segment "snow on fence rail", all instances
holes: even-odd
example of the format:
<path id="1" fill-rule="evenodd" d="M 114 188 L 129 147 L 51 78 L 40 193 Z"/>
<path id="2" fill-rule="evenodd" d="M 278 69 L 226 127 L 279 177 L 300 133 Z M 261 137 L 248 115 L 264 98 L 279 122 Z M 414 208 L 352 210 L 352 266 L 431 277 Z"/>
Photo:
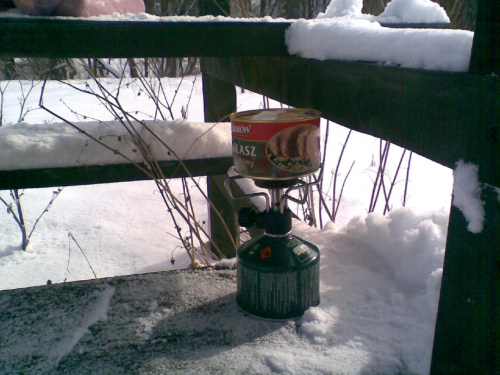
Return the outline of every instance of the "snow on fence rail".
<path id="1" fill-rule="evenodd" d="M 138 150 L 137 139 L 118 122 L 88 122 L 75 124 L 76 128 L 64 123 L 37 125 L 22 123 L 10 126 L 0 127 L 0 189 L 86 184 L 102 182 L 113 182 L 145 179 L 150 178 L 131 163 L 144 163 L 143 155 Z M 193 123 L 179 120 L 171 122 L 150 122 L 133 124 L 138 133 L 156 159 L 161 163 L 166 177 L 174 176 L 224 174 L 232 163 L 230 127 L 228 123 Z M 183 161 L 188 172 L 179 164 L 178 159 Z"/>

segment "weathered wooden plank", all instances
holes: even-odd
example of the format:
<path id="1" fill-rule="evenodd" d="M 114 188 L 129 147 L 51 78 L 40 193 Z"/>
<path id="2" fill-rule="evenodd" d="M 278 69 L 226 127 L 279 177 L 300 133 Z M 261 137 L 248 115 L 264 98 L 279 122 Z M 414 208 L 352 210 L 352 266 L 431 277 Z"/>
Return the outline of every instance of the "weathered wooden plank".
<path id="1" fill-rule="evenodd" d="M 207 179 L 208 198 L 213 205 L 210 208 L 210 221 L 211 237 L 227 257 L 235 257 L 239 241 L 239 227 L 232 202 L 224 189 L 224 182 L 227 178 L 227 169 L 223 174 L 216 176 L 209 176 Z M 237 101 L 235 88 L 233 84 L 229 84 L 203 74 L 202 76 L 204 109 L 204 115 L 205 121 L 211 119 L 212 122 L 229 122 L 228 115 L 236 110 Z M 199 0 L 200 15 L 229 15 L 230 11 L 230 1 L 226 0 Z M 202 57 L 200 63 L 202 70 L 205 63 Z M 232 34 L 228 37 L 234 37 Z"/>
<path id="2" fill-rule="evenodd" d="M 73 19 L 43 18 L 0 18 L 0 55 L 15 57 L 72 57 L 76 58 L 103 57 L 141 57 L 236 56 L 284 56 L 288 55 L 285 43 L 285 31 L 292 22 L 241 21 L 209 21 L 193 18 L 186 21 L 166 17 L 158 21 L 94 21 Z M 449 28 L 450 24 L 383 24 L 383 26 L 399 28 L 405 27 L 422 28 Z M 216 12 L 221 13 L 221 7 L 214 1 L 208 1 L 204 6 L 207 13 Z"/>
<path id="3" fill-rule="evenodd" d="M 431 370 L 431 374 L 500 374 L 500 195 L 492 186 L 483 186 L 482 195 L 485 211 L 485 228 L 478 234 L 467 232 L 467 224 L 461 212 L 454 206 L 451 210 L 439 306 L 436 325 Z M 497 1 L 481 0 L 479 4 L 476 32 L 474 38 L 470 72 L 476 74 L 500 73 L 500 5 Z M 490 159 L 479 160 L 479 168 L 499 171 L 499 159 L 493 151 Z M 495 109 L 489 112 L 489 123 L 498 124 L 499 117 Z M 498 140 L 498 127 L 491 127 L 491 138 Z M 478 127 L 488 127 L 488 121 L 477 123 Z M 491 93 L 498 97 L 498 92 L 496 88 Z M 471 133 L 469 143 L 475 136 Z M 484 90 L 491 90 L 491 85 Z M 496 185 L 500 186 L 497 178 Z M 485 144 L 486 148 L 492 144 Z"/>
<path id="4" fill-rule="evenodd" d="M 64 168 L 39 169 L 6 171 L 0 171 L 0 190 L 10 189 L 35 188 L 94 184 L 143 180 L 147 180 L 151 178 L 132 164 L 116 164 L 114 165 L 102 165 Z M 185 160 L 184 163 L 193 176 L 203 176 L 213 174 L 218 175 L 226 172 L 233 162 L 231 157 L 224 157 L 222 158 L 189 160 Z M 185 169 L 181 167 L 177 161 L 165 161 L 159 163 L 166 177 L 188 177 Z"/>
<path id="5" fill-rule="evenodd" d="M 489 186 L 483 189 L 482 199 L 485 203 L 485 227 L 481 233 L 475 234 L 467 231 L 467 224 L 461 212 L 453 206 L 451 211 L 439 307 L 433 351 L 431 374 L 500 374 L 500 203 L 497 192 Z"/>
<path id="6" fill-rule="evenodd" d="M 239 239 L 239 227 L 232 201 L 228 196 L 224 188 L 224 182 L 227 178 L 227 168 L 222 174 L 209 176 L 207 180 L 208 197 L 215 206 L 210 208 L 210 219 L 211 237 L 217 244 L 226 257 L 235 257 Z M 203 74 L 203 87 L 204 111 L 205 121 L 217 122 L 224 121 L 229 121 L 228 115 L 236 110 L 236 93 L 234 85 L 228 84 L 207 76 Z M 219 212 L 220 216 L 216 213 L 214 208 Z"/>
<path id="7" fill-rule="evenodd" d="M 231 82 L 293 106 L 310 107 L 320 110 L 324 117 L 358 131 L 382 138 L 404 147 L 451 168 L 460 158 L 481 165 L 480 176 L 483 181 L 500 187 L 500 169 L 497 164 L 500 157 L 500 78 L 496 76 L 475 76 L 463 73 L 451 73 L 399 68 L 360 63 L 333 61 L 321 61 L 288 57 L 252 57 L 246 58 L 205 58 L 204 73 L 227 82 Z"/>
<path id="8" fill-rule="evenodd" d="M 477 13 L 476 28 L 474 35 L 472 54 L 471 57 L 470 72 L 476 74 L 492 74 L 490 73 L 500 74 L 500 2 L 497 0 L 479 0 Z"/>
<path id="9" fill-rule="evenodd" d="M 240 56 L 287 55 L 284 37 L 284 33 L 290 22 L 232 22 L 220 21 L 210 22 L 193 19 L 189 22 L 164 20 L 158 22 L 144 21 L 104 21 L 72 20 L 52 18 L 42 18 L 22 19 L 0 18 L 0 56 L 25 57 L 72 57 L 76 58 L 101 57 L 159 57 L 210 56 Z"/>

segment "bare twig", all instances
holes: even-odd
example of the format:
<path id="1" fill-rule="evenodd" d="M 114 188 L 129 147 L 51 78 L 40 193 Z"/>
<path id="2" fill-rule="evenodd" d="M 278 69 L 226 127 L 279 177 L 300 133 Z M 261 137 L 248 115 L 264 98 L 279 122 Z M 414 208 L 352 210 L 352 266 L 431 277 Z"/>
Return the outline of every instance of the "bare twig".
<path id="1" fill-rule="evenodd" d="M 3 109 L 4 107 L 5 93 L 11 81 L 9 79 L 8 81 L 0 82 L 0 127 L 4 125 L 5 125 L 4 111 Z M 2 83 L 3 83 L 6 82 L 6 83 L 2 88 Z"/>
<path id="2" fill-rule="evenodd" d="M 373 186 L 371 198 L 368 212 L 374 212 L 376 204 L 378 200 L 379 194 L 382 187 L 384 185 L 383 180 L 385 174 L 385 170 L 388 157 L 388 154 L 390 146 L 390 142 L 385 142 L 383 149 L 382 148 L 383 140 L 380 140 L 379 162 L 379 166 L 375 181 Z"/>
<path id="3" fill-rule="evenodd" d="M 48 212 L 54 202 L 60 194 L 64 188 L 60 188 L 52 192 L 53 193 L 52 198 L 39 216 L 36 220 L 29 234 L 26 239 L 26 249 L 29 244 L 32 235 L 35 230 L 37 225 L 41 219 L 44 215 L 44 214 Z"/>
<path id="4" fill-rule="evenodd" d="M 93 274 L 95 279 L 97 279 L 97 276 L 90 262 L 81 246 L 78 243 L 76 239 L 71 232 L 68 232 L 68 249 L 69 253 L 67 269 L 69 273 L 69 265 L 71 253 L 71 239 L 75 243 L 83 255 L 89 266 Z"/>
<path id="5" fill-rule="evenodd" d="M 349 130 L 341 150 L 337 163 L 335 171 L 333 178 L 332 209 L 332 214 L 335 214 L 336 210 L 337 212 L 336 205 L 340 203 L 336 198 L 336 189 L 338 174 L 340 166 L 345 149 L 350 137 L 352 130 Z M 331 218 L 332 221 L 335 221 L 335 216 L 333 216 Z"/>
<path id="6" fill-rule="evenodd" d="M 406 206 L 407 198 L 408 186 L 409 182 L 410 168 L 412 156 L 413 152 L 410 152 L 409 155 L 407 167 L 407 169 L 405 181 L 405 185 L 403 197 L 403 201 L 402 204 L 404 208 Z"/>
<path id="7" fill-rule="evenodd" d="M 322 176 L 318 186 L 319 196 L 319 201 L 318 205 L 319 205 L 318 209 L 319 215 L 320 228 L 323 228 L 323 222 L 322 207 L 324 206 L 328 213 L 330 218 L 331 218 L 331 216 L 328 211 L 327 205 L 325 203 L 323 195 L 323 176 Z M 326 153 L 328 145 L 328 141 L 330 126 L 330 122 L 328 119 L 326 123 L 325 138 L 323 144 L 323 146 L 322 165 L 325 166 L 326 157 Z"/>
<path id="8" fill-rule="evenodd" d="M 16 210 L 14 210 L 13 203 L 8 203 L 5 199 L 0 196 L 0 200 L 7 208 L 7 213 L 11 214 L 14 220 L 18 226 L 21 232 L 22 239 L 21 240 L 21 244 L 22 250 L 26 250 L 27 246 L 26 241 L 27 235 L 21 201 L 22 194 L 23 193 L 19 194 L 19 190 L 15 189 L 10 191 L 10 195 L 15 204 Z"/>
<path id="9" fill-rule="evenodd" d="M 385 206 L 383 214 L 385 215 L 389 210 L 390 212 L 389 202 L 393 189 L 395 185 L 398 174 L 403 160 L 406 152 L 406 149 L 404 149 L 401 157 L 396 170 L 393 178 L 392 179 L 389 191 L 386 198 Z"/>
<path id="10" fill-rule="evenodd" d="M 28 99 L 32 92 L 35 87 L 40 84 L 40 80 L 36 83 L 33 81 L 31 81 L 31 85 L 28 91 L 25 93 L 22 82 L 19 82 L 19 83 L 21 90 L 22 96 L 18 98 L 18 99 L 20 106 L 20 110 L 18 120 L 18 122 L 24 121 L 25 117 L 29 112 L 33 110 L 34 109 L 29 108 L 25 109 L 26 104 Z"/>
<path id="11" fill-rule="evenodd" d="M 350 168 L 345 177 L 343 181 L 339 196 L 338 201 L 335 212 L 333 214 L 333 222 L 336 219 L 342 196 L 346 182 L 352 170 L 355 163 L 355 161 L 353 161 Z"/>

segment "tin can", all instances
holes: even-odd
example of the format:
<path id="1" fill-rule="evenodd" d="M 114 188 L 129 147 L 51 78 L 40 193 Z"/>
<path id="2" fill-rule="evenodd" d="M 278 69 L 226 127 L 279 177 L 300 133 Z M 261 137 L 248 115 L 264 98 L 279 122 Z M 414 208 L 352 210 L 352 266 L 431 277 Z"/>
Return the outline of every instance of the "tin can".
<path id="1" fill-rule="evenodd" d="M 265 109 L 231 113 L 233 161 L 236 170 L 240 175 L 254 179 L 271 180 L 281 180 L 294 179 L 312 174 L 320 167 L 320 112 L 312 109 Z"/>

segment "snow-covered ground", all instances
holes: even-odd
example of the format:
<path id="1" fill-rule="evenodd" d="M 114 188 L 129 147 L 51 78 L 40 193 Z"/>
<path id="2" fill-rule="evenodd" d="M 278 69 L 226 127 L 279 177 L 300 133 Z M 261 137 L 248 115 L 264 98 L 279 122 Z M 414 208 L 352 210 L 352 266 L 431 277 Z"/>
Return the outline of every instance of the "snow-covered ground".
<path id="1" fill-rule="evenodd" d="M 301 222 L 294 222 L 294 233 L 318 245 L 321 251 L 321 305 L 307 311 L 301 321 L 297 340 L 302 340 L 303 348 L 299 356 L 306 359 L 315 373 L 328 373 L 335 363 L 345 363 L 346 373 L 357 373 L 369 361 L 373 366 L 368 370 L 380 373 L 428 373 L 441 276 L 453 179 L 452 171 L 414 154 L 411 161 L 406 207 L 401 207 L 408 162 L 407 152 L 392 194 L 391 211 L 384 217 L 382 201 L 377 205 L 374 213 L 367 213 L 376 173 L 379 165 L 380 143 L 377 139 L 353 132 L 346 146 L 339 171 L 339 185 L 353 165 L 346 182 L 336 221 L 326 223 L 323 229 L 312 228 Z M 181 268 L 189 266 L 189 259 L 175 238 L 173 227 L 156 186 L 152 181 L 69 187 L 62 191 L 36 227 L 27 251 L 20 250 L 20 231 L 5 208 L 0 213 L 0 290 L 91 278 L 111 276 Z M 101 103 L 67 85 L 51 82 L 46 87 L 44 105 L 71 121 L 110 121 L 115 120 Z M 45 125 L 58 122 L 52 115 L 37 109 L 20 116 L 19 101 L 31 86 L 31 82 L 0 83 L 3 94 L 3 111 L 6 133 L 17 126 L 26 130 L 30 125 L 16 125 L 21 116 L 26 123 Z M 186 77 L 181 83 L 179 79 L 164 79 L 163 84 L 170 98 L 177 96 L 171 110 L 178 119 L 188 103 L 188 121 L 203 122 L 201 78 Z M 330 122 L 325 170 L 325 199 L 331 203 L 331 179 L 349 130 Z M 128 110 L 147 119 L 154 117 L 154 106 L 136 82 L 127 80 L 120 90 L 121 101 Z M 28 232 L 53 195 L 54 188 L 24 190 L 23 201 Z M 300 353 L 288 353 L 284 342 L 282 351 L 262 354 L 271 370 L 302 374 L 306 369 L 294 357 Z M 238 110 L 262 108 L 262 96 L 247 92 L 238 92 Z M 403 150 L 392 144 L 386 172 L 393 177 Z M 193 201 L 200 219 L 206 221 L 206 203 L 201 196 L 194 196 Z M 25 109 L 36 108 L 41 86 L 37 85 L 27 99 Z M 117 89 L 117 80 L 105 78 L 100 82 L 112 91 Z M 84 148 L 83 144 L 66 152 L 76 160 Z M 358 0 L 344 0 L 344 9 L 357 9 Z M 9 191 L 1 191 L 0 196 L 9 201 Z M 74 81 L 75 86 L 86 87 L 86 82 Z M 19 134 L 19 145 L 24 142 Z M 429 3 L 422 0 L 411 3 Z M 271 102 L 273 108 L 280 104 Z M 323 120 L 322 129 L 328 124 Z"/>
<path id="2" fill-rule="evenodd" d="M 299 222 L 294 223 L 295 233 L 319 245 L 322 254 L 321 305 L 308 311 L 302 320 L 301 337 L 311 351 L 320 350 L 322 363 L 318 368 L 328 369 L 332 361 L 347 358 L 354 362 L 345 368 L 352 370 L 361 368 L 376 346 L 376 368 L 424 373 L 428 372 L 444 251 L 452 184 L 452 171 L 414 154 L 412 160 L 408 193 L 407 208 L 400 208 L 406 170 L 404 165 L 393 194 L 394 209 L 386 216 L 381 215 L 383 208 L 379 203 L 375 213 L 366 214 L 378 164 L 379 140 L 353 132 L 346 147 L 341 165 L 339 181 L 343 179 L 352 163 L 354 167 L 347 179 L 336 222 L 327 223 L 323 230 L 313 229 Z M 38 224 L 27 252 L 20 249 L 20 231 L 5 208 L 0 215 L 1 236 L 0 245 L 1 289 L 7 289 L 90 278 L 112 276 L 189 267 L 190 261 L 173 236 L 175 231 L 153 181 L 65 187 Z M 58 83 L 49 83 L 45 105 L 58 112 L 66 111 L 65 103 L 103 119 L 109 116 L 99 105 Z M 202 94 L 200 80 L 188 76 L 178 89 L 178 80 L 166 79 L 165 84 L 174 92 L 177 88 L 179 105 L 192 93 L 189 109 L 189 121 L 202 122 Z M 330 180 L 348 130 L 330 122 L 326 164 L 325 188 L 331 190 Z M 29 230 L 52 196 L 54 189 L 31 189 L 24 191 L 23 203 Z M 21 95 L 19 87 L 30 82 L 12 83 L 5 94 L 6 131 L 19 126 L 21 137 L 27 125 L 17 125 L 17 97 Z M 260 108 L 263 97 L 246 91 L 238 94 L 239 109 Z M 293 358 L 284 353 L 276 353 L 271 358 L 276 370 L 289 368 L 300 373 L 302 367 L 292 367 Z M 28 112 L 25 121 L 54 127 L 53 119 L 41 110 Z M 139 99 L 132 83 L 129 87 L 130 99 L 124 102 L 132 109 L 138 106 L 145 112 L 148 106 Z M 393 145 L 387 170 L 392 175 L 403 151 Z M 206 204 L 201 196 L 195 196 L 194 201 L 200 219 L 206 219 Z M 79 156 L 85 143 L 84 139 L 72 151 L 75 159 Z M 34 106 L 39 96 L 34 91 L 27 106 Z M 116 80 L 104 79 L 106 85 L 116 85 Z M 2 191 L 0 195 L 8 200 L 9 191 Z M 178 106 L 173 113 L 181 113 Z"/>

